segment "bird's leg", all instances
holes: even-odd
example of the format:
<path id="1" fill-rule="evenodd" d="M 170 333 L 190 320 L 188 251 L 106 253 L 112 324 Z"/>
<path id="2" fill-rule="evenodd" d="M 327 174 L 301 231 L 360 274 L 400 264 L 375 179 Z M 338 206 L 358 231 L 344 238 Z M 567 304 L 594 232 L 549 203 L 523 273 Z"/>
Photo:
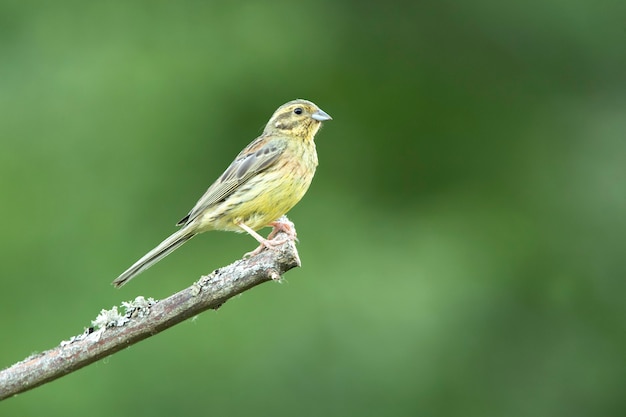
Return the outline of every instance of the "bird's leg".
<path id="1" fill-rule="evenodd" d="M 244 254 L 244 258 L 252 257 L 258 254 L 265 249 L 274 249 L 276 243 L 264 238 L 259 234 L 251 228 L 242 222 L 237 222 L 236 224 L 253 237 L 257 240 L 260 244 L 255 250 Z"/>
<path id="2" fill-rule="evenodd" d="M 240 221 L 235 223 L 240 227 L 257 240 L 260 244 L 269 248 L 271 245 L 268 241 L 255 231 L 244 223 Z"/>
<path id="3" fill-rule="evenodd" d="M 274 248 L 290 240 L 296 240 L 296 232 L 294 224 L 285 217 L 287 216 L 282 216 L 281 218 L 269 224 L 273 228 L 267 239 L 263 237 L 243 222 L 237 222 L 236 224 L 257 240 L 261 244 L 254 251 L 244 254 L 244 257 L 250 257 L 258 254 L 265 249 L 276 249 Z M 288 237 L 281 239 L 274 239 L 276 235 L 281 232 L 287 233 Z"/>

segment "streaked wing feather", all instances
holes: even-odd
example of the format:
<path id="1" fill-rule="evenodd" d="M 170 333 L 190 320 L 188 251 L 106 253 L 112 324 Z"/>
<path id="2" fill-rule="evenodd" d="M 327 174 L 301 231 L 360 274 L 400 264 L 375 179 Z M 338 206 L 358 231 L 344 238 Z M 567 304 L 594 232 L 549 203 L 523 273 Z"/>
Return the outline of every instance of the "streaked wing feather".
<path id="1" fill-rule="evenodd" d="M 278 158 L 282 153 L 286 146 L 284 142 L 274 141 L 263 142 L 261 136 L 241 152 L 215 183 L 213 183 L 199 200 L 187 216 L 176 224 L 181 225 L 187 224 L 192 221 L 206 209 L 228 197 L 243 184 L 255 175 L 269 168 Z"/>

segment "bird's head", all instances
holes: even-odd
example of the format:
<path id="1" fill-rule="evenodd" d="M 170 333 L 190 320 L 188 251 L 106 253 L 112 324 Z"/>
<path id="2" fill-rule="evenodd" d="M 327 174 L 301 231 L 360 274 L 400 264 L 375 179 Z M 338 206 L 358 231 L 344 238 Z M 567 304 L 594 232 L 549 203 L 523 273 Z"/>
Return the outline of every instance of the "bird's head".
<path id="1" fill-rule="evenodd" d="M 298 99 L 289 102 L 279 107 L 273 114 L 265 128 L 264 133 L 281 134 L 300 137 L 304 139 L 312 139 L 321 126 L 321 122 L 333 119 L 329 115 L 312 102 L 302 99 Z"/>

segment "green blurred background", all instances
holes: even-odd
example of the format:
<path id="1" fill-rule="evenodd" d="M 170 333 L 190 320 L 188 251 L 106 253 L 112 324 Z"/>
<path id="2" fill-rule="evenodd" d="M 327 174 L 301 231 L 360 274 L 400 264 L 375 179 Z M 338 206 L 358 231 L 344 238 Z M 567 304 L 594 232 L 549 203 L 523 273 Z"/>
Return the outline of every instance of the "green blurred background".
<path id="1" fill-rule="evenodd" d="M 215 232 L 200 236 L 118 292 L 109 285 L 118 274 L 163 239 L 240 150 L 258 134 L 276 107 L 293 98 L 309 98 L 334 117 L 317 136 L 320 167 L 309 193 L 290 214 L 298 229 L 303 267 L 286 274 L 286 284 L 265 284 L 209 312 L 75 373 L 0 404 L 0 416 L 199 416 L 622 416 L 626 414 L 626 254 L 626 3 L 620 0 L 499 2 L 495 1 L 430 2 L 318 1 L 313 2 L 83 1 L 36 2 L 0 0 L 0 191 L 3 238 L 0 248 L 1 368 L 81 332 L 100 311 L 140 295 L 162 298 L 191 284 L 202 274 L 229 263 L 257 245 L 249 236 Z"/>

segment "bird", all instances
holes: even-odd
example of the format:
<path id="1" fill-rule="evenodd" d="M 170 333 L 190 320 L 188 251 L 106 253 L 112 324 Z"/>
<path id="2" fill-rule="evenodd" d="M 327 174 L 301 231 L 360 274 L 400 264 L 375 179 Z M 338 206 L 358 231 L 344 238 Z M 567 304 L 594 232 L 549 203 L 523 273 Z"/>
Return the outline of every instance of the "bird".
<path id="1" fill-rule="evenodd" d="M 260 245 L 256 250 L 246 255 L 258 253 L 266 248 L 271 249 L 290 239 L 295 239 L 295 228 L 284 215 L 299 202 L 309 188 L 318 164 L 318 159 L 314 139 L 323 122 L 333 119 L 310 100 L 296 99 L 283 104 L 272 115 L 261 134 L 241 151 L 218 179 L 210 186 L 187 215 L 176 224 L 181 227 L 131 266 L 111 283 L 118 288 L 168 255 L 196 235 L 211 230 L 246 232 L 256 239 Z M 255 232 L 264 227 L 273 227 L 267 239 Z M 271 240 L 280 231 L 286 232 L 288 238 Z"/>

